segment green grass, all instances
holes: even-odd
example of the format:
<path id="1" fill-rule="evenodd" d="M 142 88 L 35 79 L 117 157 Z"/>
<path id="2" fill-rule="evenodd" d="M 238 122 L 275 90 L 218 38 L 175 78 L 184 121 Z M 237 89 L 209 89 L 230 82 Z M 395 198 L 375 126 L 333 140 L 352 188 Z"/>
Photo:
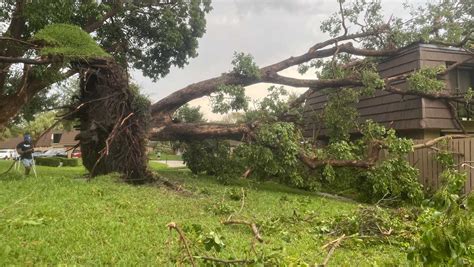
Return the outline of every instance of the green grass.
<path id="1" fill-rule="evenodd" d="M 160 158 L 158 159 L 156 154 L 154 153 L 152 153 L 147 157 L 151 160 L 167 160 L 178 161 L 182 161 L 182 157 L 181 155 L 169 154 L 162 153 Z"/>
<path id="2" fill-rule="evenodd" d="M 98 177 L 90 181 L 84 180 L 85 170 L 81 167 L 65 167 L 59 168 L 38 166 L 38 178 L 31 176 L 26 178 L 14 171 L 0 178 L 0 265 L 141 265 L 169 266 L 183 255 L 176 234 L 168 231 L 166 224 L 173 221 L 185 229 L 193 243 L 195 254 L 203 254 L 203 246 L 189 229 L 194 224 L 203 228 L 203 236 L 212 231 L 223 237 L 224 248 L 218 253 L 212 251 L 206 253 L 222 258 L 244 258 L 253 235 L 248 227 L 236 225 L 224 226 L 219 222 L 228 217 L 228 210 L 239 211 L 242 201 L 232 200 L 232 196 L 239 196 L 243 187 L 246 194 L 243 211 L 234 218 L 244 218 L 258 223 L 266 244 L 256 244 L 257 250 L 276 251 L 287 259 L 298 258 L 313 263 L 321 263 L 327 252 L 320 247 L 336 237 L 318 234 L 318 226 L 311 221 L 307 222 L 294 218 L 306 217 L 312 214 L 318 223 L 335 216 L 350 213 L 357 205 L 319 197 L 309 193 L 270 182 L 260 183 L 243 180 L 225 186 L 206 176 L 194 176 L 186 169 L 168 169 L 162 164 L 154 163 L 150 166 L 161 175 L 193 192 L 190 196 L 153 185 L 141 186 L 131 186 L 118 181 L 117 176 L 111 175 Z M 330 261 L 331 266 L 359 266 L 383 265 L 388 263 L 405 264 L 405 253 L 396 246 L 360 243 L 356 246 L 342 246 L 336 250 Z M 0 173 L 6 170 L 10 161 L 0 161 Z"/>

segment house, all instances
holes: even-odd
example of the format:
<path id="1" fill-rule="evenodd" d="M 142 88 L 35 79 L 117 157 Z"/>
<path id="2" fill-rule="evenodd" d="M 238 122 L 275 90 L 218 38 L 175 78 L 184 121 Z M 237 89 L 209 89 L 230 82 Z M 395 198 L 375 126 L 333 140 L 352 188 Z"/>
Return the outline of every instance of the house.
<path id="1" fill-rule="evenodd" d="M 395 129 L 400 136 L 416 139 L 429 139 L 460 131 L 456 121 L 447 103 L 441 100 L 433 100 L 417 96 L 403 96 L 383 91 L 377 91 L 374 96 L 362 98 L 356 106 L 359 112 L 361 122 L 369 119 Z M 387 78 L 411 73 L 418 69 L 442 65 L 448 68 L 454 64 L 460 63 L 444 76 L 448 90 L 458 93 L 466 92 L 469 87 L 474 88 L 474 58 L 472 54 L 458 48 L 444 47 L 427 44 L 416 43 L 403 49 L 396 55 L 382 61 L 378 66 L 379 73 L 383 78 Z M 305 115 L 307 123 L 304 135 L 309 138 L 315 137 L 315 132 L 319 131 L 320 135 L 324 136 L 325 132 L 324 128 L 309 121 L 312 115 L 322 111 L 327 100 L 327 95 L 316 91 L 308 97 L 305 108 Z M 474 132 L 474 113 L 469 106 L 458 104 L 456 108 L 462 124 L 470 132 Z M 401 89 L 407 89 L 407 83 L 404 79 L 393 85 Z"/>
<path id="2" fill-rule="evenodd" d="M 54 130 L 50 130 L 39 139 L 36 143 L 35 151 L 45 151 L 49 149 L 56 148 L 63 148 L 67 150 L 69 158 L 70 157 L 73 149 L 78 143 L 78 141 L 74 140 L 76 135 L 80 132 L 75 130 L 71 131 Z M 17 144 L 23 141 L 23 137 L 19 136 L 0 141 L 0 149 L 16 149 Z"/>
<path id="3" fill-rule="evenodd" d="M 411 138 L 418 142 L 423 139 L 432 139 L 441 136 L 460 132 L 459 122 L 470 134 L 474 133 L 474 106 L 463 104 L 456 104 L 456 110 L 459 120 L 457 120 L 446 102 L 442 100 L 433 100 L 418 96 L 403 96 L 385 91 L 377 91 L 374 96 L 361 98 L 356 105 L 362 121 L 370 119 L 396 131 L 399 136 Z M 446 90 L 462 94 L 470 87 L 474 89 L 474 55 L 458 48 L 446 47 L 417 43 L 403 49 L 396 55 L 388 58 L 379 63 L 378 70 L 381 77 L 386 78 L 408 74 L 418 69 L 443 65 L 449 70 L 443 78 L 446 82 Z M 427 190 L 439 188 L 442 183 L 441 175 L 443 168 L 436 159 L 436 152 L 428 148 L 422 148 L 408 154 L 409 163 L 419 170 L 419 180 Z M 466 172 L 467 176 L 464 192 L 474 191 L 474 163 L 474 138 L 448 140 L 447 147 L 454 155 L 457 167 L 461 171 Z M 319 92 L 314 92 L 307 98 L 304 115 L 306 123 L 304 135 L 308 138 L 324 138 L 326 133 L 324 126 L 314 121 L 314 115 L 323 111 L 328 96 Z M 392 85 L 400 89 L 408 89 L 406 80 L 401 80 Z"/>

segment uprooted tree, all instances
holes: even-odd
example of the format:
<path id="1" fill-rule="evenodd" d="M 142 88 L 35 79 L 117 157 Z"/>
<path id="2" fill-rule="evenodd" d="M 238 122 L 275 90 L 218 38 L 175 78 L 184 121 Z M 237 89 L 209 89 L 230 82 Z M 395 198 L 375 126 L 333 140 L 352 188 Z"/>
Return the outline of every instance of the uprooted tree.
<path id="1" fill-rule="evenodd" d="M 149 103 L 129 84 L 127 68 L 131 67 L 141 70 L 145 76 L 157 79 L 167 74 L 171 66 L 184 66 L 190 58 L 196 56 L 197 41 L 205 32 L 205 14 L 210 11 L 210 0 L 178 1 L 104 1 L 44 0 L 38 1 L 8 0 L 0 2 L 0 28 L 2 32 L 0 39 L 0 131 L 12 120 L 21 121 L 34 119 L 33 114 L 52 107 L 50 90 L 53 84 L 78 74 L 82 87 L 63 109 L 63 119 L 73 120 L 81 131 L 79 138 L 86 157 L 84 162 L 92 175 L 115 171 L 119 171 L 139 180 L 146 176 L 146 161 L 144 147 Z M 93 39 L 86 33 L 94 33 Z"/>
<path id="2" fill-rule="evenodd" d="M 261 68 L 254 63 L 250 55 L 236 53 L 233 63 L 234 68 L 223 75 L 193 84 L 177 91 L 152 105 L 148 129 L 141 128 L 147 115 L 139 112 L 146 104 L 134 105 L 135 98 L 129 89 L 125 67 L 120 69 L 129 63 L 154 79 L 165 74 L 171 64 L 183 65 L 188 57 L 195 55 L 196 39 L 204 32 L 204 15 L 209 9 L 209 1 L 170 1 L 165 4 L 147 3 L 141 6 L 115 1 L 98 5 L 91 1 L 82 1 L 82 8 L 69 10 L 67 20 L 44 20 L 36 7 L 26 1 L 12 1 L 2 17 L 11 24 L 2 40 L 0 62 L 7 71 L 0 73 L 2 96 L 0 103 L 0 125 L 4 125 L 36 94 L 58 80 L 79 72 L 82 82 L 81 92 L 78 103 L 70 107 L 67 118 L 80 117 L 81 145 L 86 151 L 86 167 L 94 174 L 117 170 L 131 174 L 129 178 L 146 173 L 143 151 L 143 132 L 152 140 L 184 140 L 235 139 L 247 142 L 235 155 L 241 157 L 240 165 L 228 172 L 237 172 L 243 169 L 247 173 L 262 171 L 273 176 L 289 177 L 297 182 L 305 179 L 304 171 L 310 169 L 323 169 L 327 176 L 334 176 L 334 167 L 351 167 L 368 171 L 367 176 L 376 181 L 382 174 L 414 173 L 402 158 L 413 147 L 409 141 L 397 138 L 394 132 L 370 123 L 362 127 L 365 137 L 357 144 L 349 142 L 348 133 L 350 127 L 345 127 L 327 148 L 323 149 L 301 144 L 299 109 L 309 94 L 319 90 L 344 92 L 345 98 L 336 98 L 324 120 L 338 124 L 354 121 L 353 110 L 346 114 L 337 114 L 337 107 L 346 107 L 362 94 L 370 95 L 377 89 L 403 95 L 415 95 L 452 102 L 472 102 L 468 95 L 457 95 L 443 91 L 443 82 L 437 80 L 445 70 L 435 71 L 422 71 L 409 75 L 382 79 L 376 72 L 377 61 L 382 58 L 394 55 L 402 48 L 415 41 L 463 48 L 472 53 L 472 4 L 468 1 L 442 1 L 412 10 L 412 18 L 406 19 L 392 17 L 384 20 L 380 3 L 376 1 L 339 2 L 339 11 L 321 25 L 321 29 L 330 35 L 330 39 L 312 46 L 307 52 Z M 182 122 L 174 119 L 176 110 L 194 99 L 210 95 L 213 100 L 213 109 L 217 112 L 245 110 L 248 106 L 243 87 L 262 82 L 290 86 L 312 88 L 288 104 L 278 98 L 279 90 L 274 88 L 272 94 L 261 103 L 260 109 L 249 112 L 245 122 L 233 124 Z M 74 42 L 76 36 L 84 32 L 75 32 L 69 41 L 57 37 L 73 31 L 69 26 L 62 24 L 45 25 L 50 22 L 78 24 L 87 32 L 96 32 L 98 41 Z M 300 79 L 282 76 L 279 72 L 293 66 L 299 66 L 301 71 L 316 69 L 318 79 Z M 374 168 L 380 149 L 386 149 L 394 155 L 382 167 Z M 392 82 L 400 79 L 412 79 L 415 85 L 406 90 L 394 87 Z M 173 34 L 156 29 L 155 23 L 161 23 L 182 34 L 177 44 Z M 408 194 L 420 193 L 406 190 L 413 181 L 412 175 L 401 178 L 409 182 L 405 187 L 396 190 Z M 130 158 L 119 155 L 129 146 L 137 155 L 130 163 Z M 23 64 L 23 69 L 10 70 L 13 64 Z M 187 14 L 176 23 L 177 14 Z M 136 163 L 140 170 L 127 169 Z M 114 111 L 109 114 L 107 108 L 112 106 Z M 153 34 L 140 38 L 151 30 Z M 143 24 L 141 18 L 150 23 Z"/>

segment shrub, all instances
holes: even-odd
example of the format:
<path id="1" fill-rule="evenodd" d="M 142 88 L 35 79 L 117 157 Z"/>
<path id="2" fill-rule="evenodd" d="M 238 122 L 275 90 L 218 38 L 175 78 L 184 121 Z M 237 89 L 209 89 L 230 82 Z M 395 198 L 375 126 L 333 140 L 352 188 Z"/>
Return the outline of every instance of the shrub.
<path id="1" fill-rule="evenodd" d="M 407 258 L 415 264 L 427 266 L 473 266 L 474 262 L 474 194 L 460 195 L 466 179 L 466 174 L 455 169 L 451 166 L 441 174 L 443 185 L 434 195 L 431 199 L 425 201 L 423 213 L 419 216 L 417 220 L 419 231 L 418 236 L 416 237 Z M 454 162 L 451 160 L 445 160 L 442 164 L 448 162 Z"/>
<path id="2" fill-rule="evenodd" d="M 63 164 L 63 166 L 67 166 L 74 167 L 79 166 L 79 159 L 73 158 L 60 158 L 60 159 Z"/>
<path id="3" fill-rule="evenodd" d="M 56 157 L 52 157 L 50 158 L 36 158 L 35 161 L 37 165 L 46 166 L 57 167 L 61 165 L 62 162 L 62 166 L 69 166 L 74 167 L 79 165 L 79 160 L 77 159 L 72 159 Z"/>

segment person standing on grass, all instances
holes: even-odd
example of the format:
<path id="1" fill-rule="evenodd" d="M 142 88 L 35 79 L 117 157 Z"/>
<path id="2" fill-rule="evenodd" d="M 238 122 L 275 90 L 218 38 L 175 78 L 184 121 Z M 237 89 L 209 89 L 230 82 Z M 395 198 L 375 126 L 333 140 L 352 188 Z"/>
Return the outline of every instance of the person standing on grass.
<path id="1" fill-rule="evenodd" d="M 31 135 L 27 133 L 25 134 L 24 135 L 24 141 L 18 144 L 16 148 L 18 153 L 20 157 L 21 162 L 25 168 L 25 175 L 29 175 L 30 171 L 34 164 L 33 159 L 32 153 L 34 152 L 34 149 L 32 141 Z"/>

